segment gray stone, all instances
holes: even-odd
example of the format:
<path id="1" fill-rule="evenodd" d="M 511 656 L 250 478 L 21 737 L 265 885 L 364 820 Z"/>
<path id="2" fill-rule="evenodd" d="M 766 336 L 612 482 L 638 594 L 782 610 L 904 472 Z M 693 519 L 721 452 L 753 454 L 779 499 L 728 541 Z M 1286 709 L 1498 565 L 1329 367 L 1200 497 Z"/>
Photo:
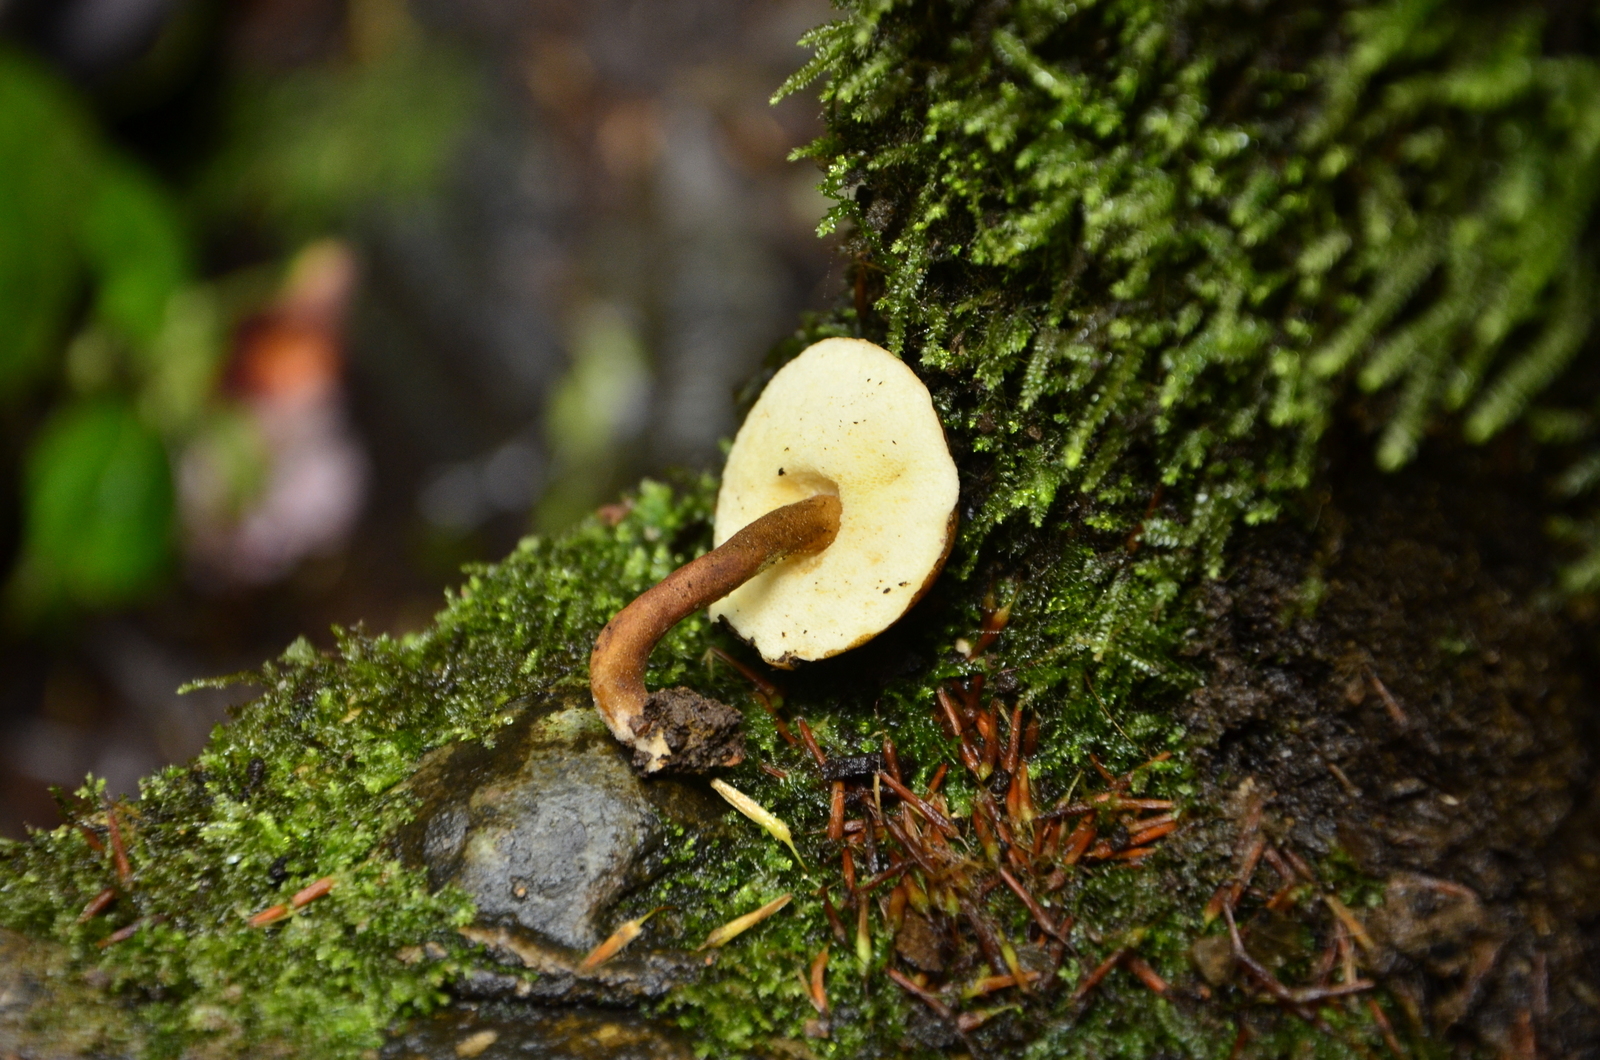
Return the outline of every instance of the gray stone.
<path id="1" fill-rule="evenodd" d="M 513 1013 L 456 1008 L 425 1019 L 415 1020 L 395 1035 L 380 1053 L 384 1060 L 458 1060 L 462 1057 L 476 1057 L 480 1060 L 692 1060 L 694 1054 L 679 1033 L 631 1013 L 577 1009 L 541 1012 Z"/>
<path id="2" fill-rule="evenodd" d="M 571 951 L 586 951 L 605 937 L 604 913 L 625 893 L 645 881 L 656 870 L 671 819 L 715 820 L 716 810 L 706 794 L 680 781 L 638 779 L 622 747 L 611 737 L 588 701 L 562 700 L 527 706 L 519 719 L 488 743 L 454 744 L 426 756 L 407 786 L 423 800 L 417 819 L 399 835 L 402 856 L 427 867 L 433 887 L 454 883 L 477 902 L 479 924 L 516 925 Z"/>

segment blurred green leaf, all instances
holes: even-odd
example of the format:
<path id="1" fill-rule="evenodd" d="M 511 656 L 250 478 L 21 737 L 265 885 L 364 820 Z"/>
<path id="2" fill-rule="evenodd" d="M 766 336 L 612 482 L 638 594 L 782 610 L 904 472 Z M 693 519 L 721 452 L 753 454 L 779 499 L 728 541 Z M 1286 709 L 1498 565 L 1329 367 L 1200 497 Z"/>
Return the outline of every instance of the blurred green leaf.
<path id="1" fill-rule="evenodd" d="M 212 396 L 224 348 L 226 328 L 216 286 L 207 284 L 193 284 L 177 290 L 166 299 L 160 330 L 146 351 L 146 375 L 138 407 L 145 420 L 171 437 L 194 429 Z"/>
<path id="2" fill-rule="evenodd" d="M 60 340 L 80 272 L 77 233 L 78 214 L 92 186 L 95 152 L 88 121 L 66 86 L 31 60 L 0 47 L 0 323 L 0 401 L 41 375 Z"/>
<path id="3" fill-rule="evenodd" d="M 158 436 L 122 400 L 100 399 L 58 408 L 36 438 L 27 458 L 24 480 L 25 534 L 22 558 L 13 587 L 14 600 L 28 610 L 49 610 L 66 602 L 102 607 L 129 601 L 154 586 L 167 571 L 171 552 L 174 498 L 168 456 Z"/>
<path id="4" fill-rule="evenodd" d="M 185 235 L 177 213 L 164 191 L 139 169 L 119 160 L 108 161 L 95 176 L 94 189 L 83 211 L 81 234 L 84 254 L 97 279 L 97 312 L 102 321 L 136 344 L 136 348 L 150 352 L 161 334 L 170 299 L 190 275 Z"/>

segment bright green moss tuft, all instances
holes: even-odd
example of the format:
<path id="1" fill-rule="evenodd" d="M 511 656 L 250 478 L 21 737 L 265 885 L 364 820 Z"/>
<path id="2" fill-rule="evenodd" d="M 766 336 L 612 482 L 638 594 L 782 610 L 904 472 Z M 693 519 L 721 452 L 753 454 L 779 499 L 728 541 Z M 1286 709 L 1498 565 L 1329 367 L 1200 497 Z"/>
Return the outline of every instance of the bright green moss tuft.
<path id="1" fill-rule="evenodd" d="M 1541 440 L 1582 453 L 1595 434 L 1590 409 L 1549 396 L 1591 334 L 1593 197 L 1600 170 L 1600 67 L 1585 57 L 1549 54 L 1537 7 L 1401 2 L 1335 7 L 1305 2 L 900 3 L 862 0 L 810 38 L 818 55 L 793 85 L 822 76 L 830 131 L 807 152 L 822 161 L 857 270 L 858 309 L 810 326 L 803 338 L 858 331 L 900 350 L 928 379 L 962 471 L 964 528 L 945 577 L 901 626 L 856 652 L 782 676 L 789 714 L 806 716 L 830 755 L 873 749 L 890 730 L 919 786 L 955 751 L 933 716 L 937 686 L 984 671 L 994 692 L 1042 721 L 1035 792 L 1046 804 L 1083 780 L 1090 751 L 1121 772 L 1170 749 L 1178 757 L 1144 771 L 1148 793 L 1183 800 L 1199 793 L 1171 706 L 1196 678 L 1181 661 L 1196 580 L 1219 569 L 1233 527 L 1270 518 L 1310 480 L 1317 443 L 1339 404 L 1360 397 L 1383 465 L 1403 463 L 1442 412 L 1479 440 L 1524 420 Z M 314 1027 L 318 1056 L 358 1055 L 395 1016 L 428 1008 L 463 959 L 452 928 L 471 914 L 460 894 L 429 895 L 381 841 L 413 811 L 394 788 L 425 751 L 449 740 L 492 736 L 530 696 L 583 689 L 592 636 L 628 600 L 708 544 L 712 481 L 674 490 L 648 482 L 616 528 L 592 519 L 558 540 L 530 539 L 502 563 L 474 571 L 429 632 L 397 641 L 345 633 L 331 656 L 298 642 L 258 677 L 264 691 L 192 766 L 161 772 L 121 814 L 135 871 L 131 892 L 108 917 L 77 925 L 77 913 L 114 875 L 73 826 L 0 849 L 0 923 L 64 941 L 138 1007 L 158 1056 L 208 1042 L 221 1054 L 297 1044 Z M 699 616 L 676 628 L 653 655 L 652 687 L 683 683 L 748 709 L 752 757 L 730 779 L 789 822 L 813 872 L 806 878 L 774 842 L 731 812 L 721 833 L 680 837 L 664 875 L 616 916 L 669 904 L 639 944 L 697 945 L 713 927 L 787 891 L 795 903 L 722 950 L 703 977 L 662 1004 L 710 1056 L 804 1047 L 829 1058 L 918 1051 L 914 1003 L 881 976 L 890 941 L 879 925 L 866 980 L 827 927 L 816 886 L 837 876 L 824 842 L 825 790 L 731 671 L 703 663 L 708 645 L 738 648 Z M 1137 869 L 1082 872 L 1062 891 L 1088 963 L 1131 937 L 1162 975 L 1185 976 L 1202 905 L 1226 870 L 1229 848 L 1208 806 L 1192 806 L 1194 835 Z M 1229 1008 L 1155 999 L 1121 979 L 1081 1011 L 1067 1001 L 994 1016 L 978 1040 L 1040 1056 L 1227 1056 L 1236 1033 Z M 1379 1050 L 1371 1024 L 1336 1014 L 1331 1036 L 1282 1019 L 1266 1052 L 1340 1057 Z M 803 1039 L 811 1008 L 796 974 L 830 944 L 834 1036 Z M 339 880 L 333 893 L 287 923 L 252 931 L 244 920 L 324 874 Z M 1011 624 L 983 663 L 961 655 L 987 594 L 1012 601 Z M 91 785 L 70 812 L 103 843 L 107 819 Z M 1027 912 L 1002 889 L 992 906 L 1011 938 L 1023 939 Z M 1577 497 L 1600 483 L 1600 455 L 1576 462 L 1563 487 Z M 445 959 L 404 962 L 400 953 L 430 940 L 448 947 Z M 975 794 L 957 769 L 945 791 L 959 813 Z M 98 949 L 111 930 L 158 915 L 130 940 Z M 1600 577 L 1594 559 L 1572 569 L 1575 587 Z M 1314 570 L 1304 583 L 1307 609 L 1321 591 Z"/>
<path id="2" fill-rule="evenodd" d="M 1490 439 L 1544 400 L 1593 333 L 1595 266 L 1590 226 L 1600 174 L 1600 66 L 1585 56 L 1547 53 L 1544 8 L 1523 3 L 1465 7 L 1426 0 L 1344 5 L 1111 2 L 844 3 L 846 17 L 810 35 L 817 56 L 784 90 L 821 78 L 830 131 L 804 152 L 826 166 L 825 189 L 839 201 L 823 227 L 844 227 L 871 277 L 874 315 L 861 324 L 935 375 L 945 412 L 973 449 L 971 546 L 1005 519 L 1061 520 L 1058 498 L 1084 494 L 1132 513 L 1151 501 L 1142 543 L 1214 574 L 1232 525 L 1268 518 L 1311 477 L 1316 443 L 1350 386 L 1381 393 L 1376 460 L 1390 469 L 1408 461 L 1436 413 L 1456 414 L 1469 440 Z M 1596 437 L 1590 409 L 1567 408 L 1565 443 Z M 1593 476 L 1577 475 L 1568 491 L 1588 492 Z"/>
<path id="3" fill-rule="evenodd" d="M 613 530 L 592 519 L 557 543 L 530 538 L 506 562 L 474 572 L 429 632 L 397 640 L 342 632 L 337 653 L 322 656 L 301 639 L 253 678 L 264 689 L 189 767 L 170 767 L 143 782 L 139 801 L 115 807 L 133 875 L 110 913 L 79 924 L 79 913 L 103 888 L 117 885 L 102 785 L 92 782 L 62 805 L 75 824 L 0 847 L 0 925 L 66 943 L 79 969 L 95 968 L 112 995 L 136 1002 L 152 1056 L 174 1056 L 201 1043 L 223 1055 L 261 1055 L 281 1046 L 328 1058 L 354 1056 L 381 1043 L 381 1032 L 396 1016 L 433 1007 L 463 962 L 455 927 L 471 919 L 471 904 L 457 891 L 429 895 L 423 874 L 399 866 L 384 840 L 413 810 L 394 788 L 425 750 L 451 740 L 491 735 L 519 709 L 519 698 L 586 684 L 586 659 L 595 633 L 616 609 L 703 546 L 712 487 L 702 480 L 681 493 L 646 482 L 629 517 Z M 324 875 L 336 878 L 333 892 L 273 926 L 252 930 L 246 920 Z M 703 619 L 683 624 L 662 647 L 660 681 L 680 680 L 707 629 Z M 99 948 L 113 931 L 141 922 L 133 937 Z M 443 945 L 447 957 L 416 959 L 416 946 Z"/>

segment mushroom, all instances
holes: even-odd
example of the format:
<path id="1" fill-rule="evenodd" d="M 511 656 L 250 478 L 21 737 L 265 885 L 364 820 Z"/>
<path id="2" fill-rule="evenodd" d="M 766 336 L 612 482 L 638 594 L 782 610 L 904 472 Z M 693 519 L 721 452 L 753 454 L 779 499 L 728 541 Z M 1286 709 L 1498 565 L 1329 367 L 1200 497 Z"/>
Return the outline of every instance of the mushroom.
<path id="1" fill-rule="evenodd" d="M 730 449 L 716 508 L 713 550 L 677 570 L 620 611 L 600 633 L 591 656 L 591 684 L 597 707 L 615 737 L 635 749 L 634 765 L 643 772 L 699 772 L 743 760 L 738 711 L 684 688 L 648 693 L 642 680 L 651 648 L 676 622 L 705 606 L 777 667 L 833 656 L 867 641 L 902 616 L 930 587 L 954 542 L 958 477 L 929 393 L 907 365 L 878 346 L 860 339 L 832 338 L 815 344 L 777 372 L 753 407 Z"/>

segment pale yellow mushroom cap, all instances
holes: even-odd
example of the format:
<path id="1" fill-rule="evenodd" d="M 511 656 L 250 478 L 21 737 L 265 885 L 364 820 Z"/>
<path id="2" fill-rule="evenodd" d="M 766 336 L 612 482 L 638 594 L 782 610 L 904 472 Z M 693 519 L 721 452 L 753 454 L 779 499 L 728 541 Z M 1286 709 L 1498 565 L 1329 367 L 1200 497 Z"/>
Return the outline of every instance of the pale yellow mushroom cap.
<path id="1" fill-rule="evenodd" d="M 776 666 L 829 657 L 863 643 L 893 623 L 923 594 L 942 565 L 954 537 L 958 476 L 928 390 L 904 363 L 877 345 L 860 339 L 832 338 L 814 344 L 778 372 L 764 390 L 736 436 L 724 472 L 715 515 L 714 540 L 718 545 L 765 513 L 822 492 L 837 495 L 842 507 L 838 536 L 822 553 L 787 559 L 759 574 L 709 608 Z"/>

